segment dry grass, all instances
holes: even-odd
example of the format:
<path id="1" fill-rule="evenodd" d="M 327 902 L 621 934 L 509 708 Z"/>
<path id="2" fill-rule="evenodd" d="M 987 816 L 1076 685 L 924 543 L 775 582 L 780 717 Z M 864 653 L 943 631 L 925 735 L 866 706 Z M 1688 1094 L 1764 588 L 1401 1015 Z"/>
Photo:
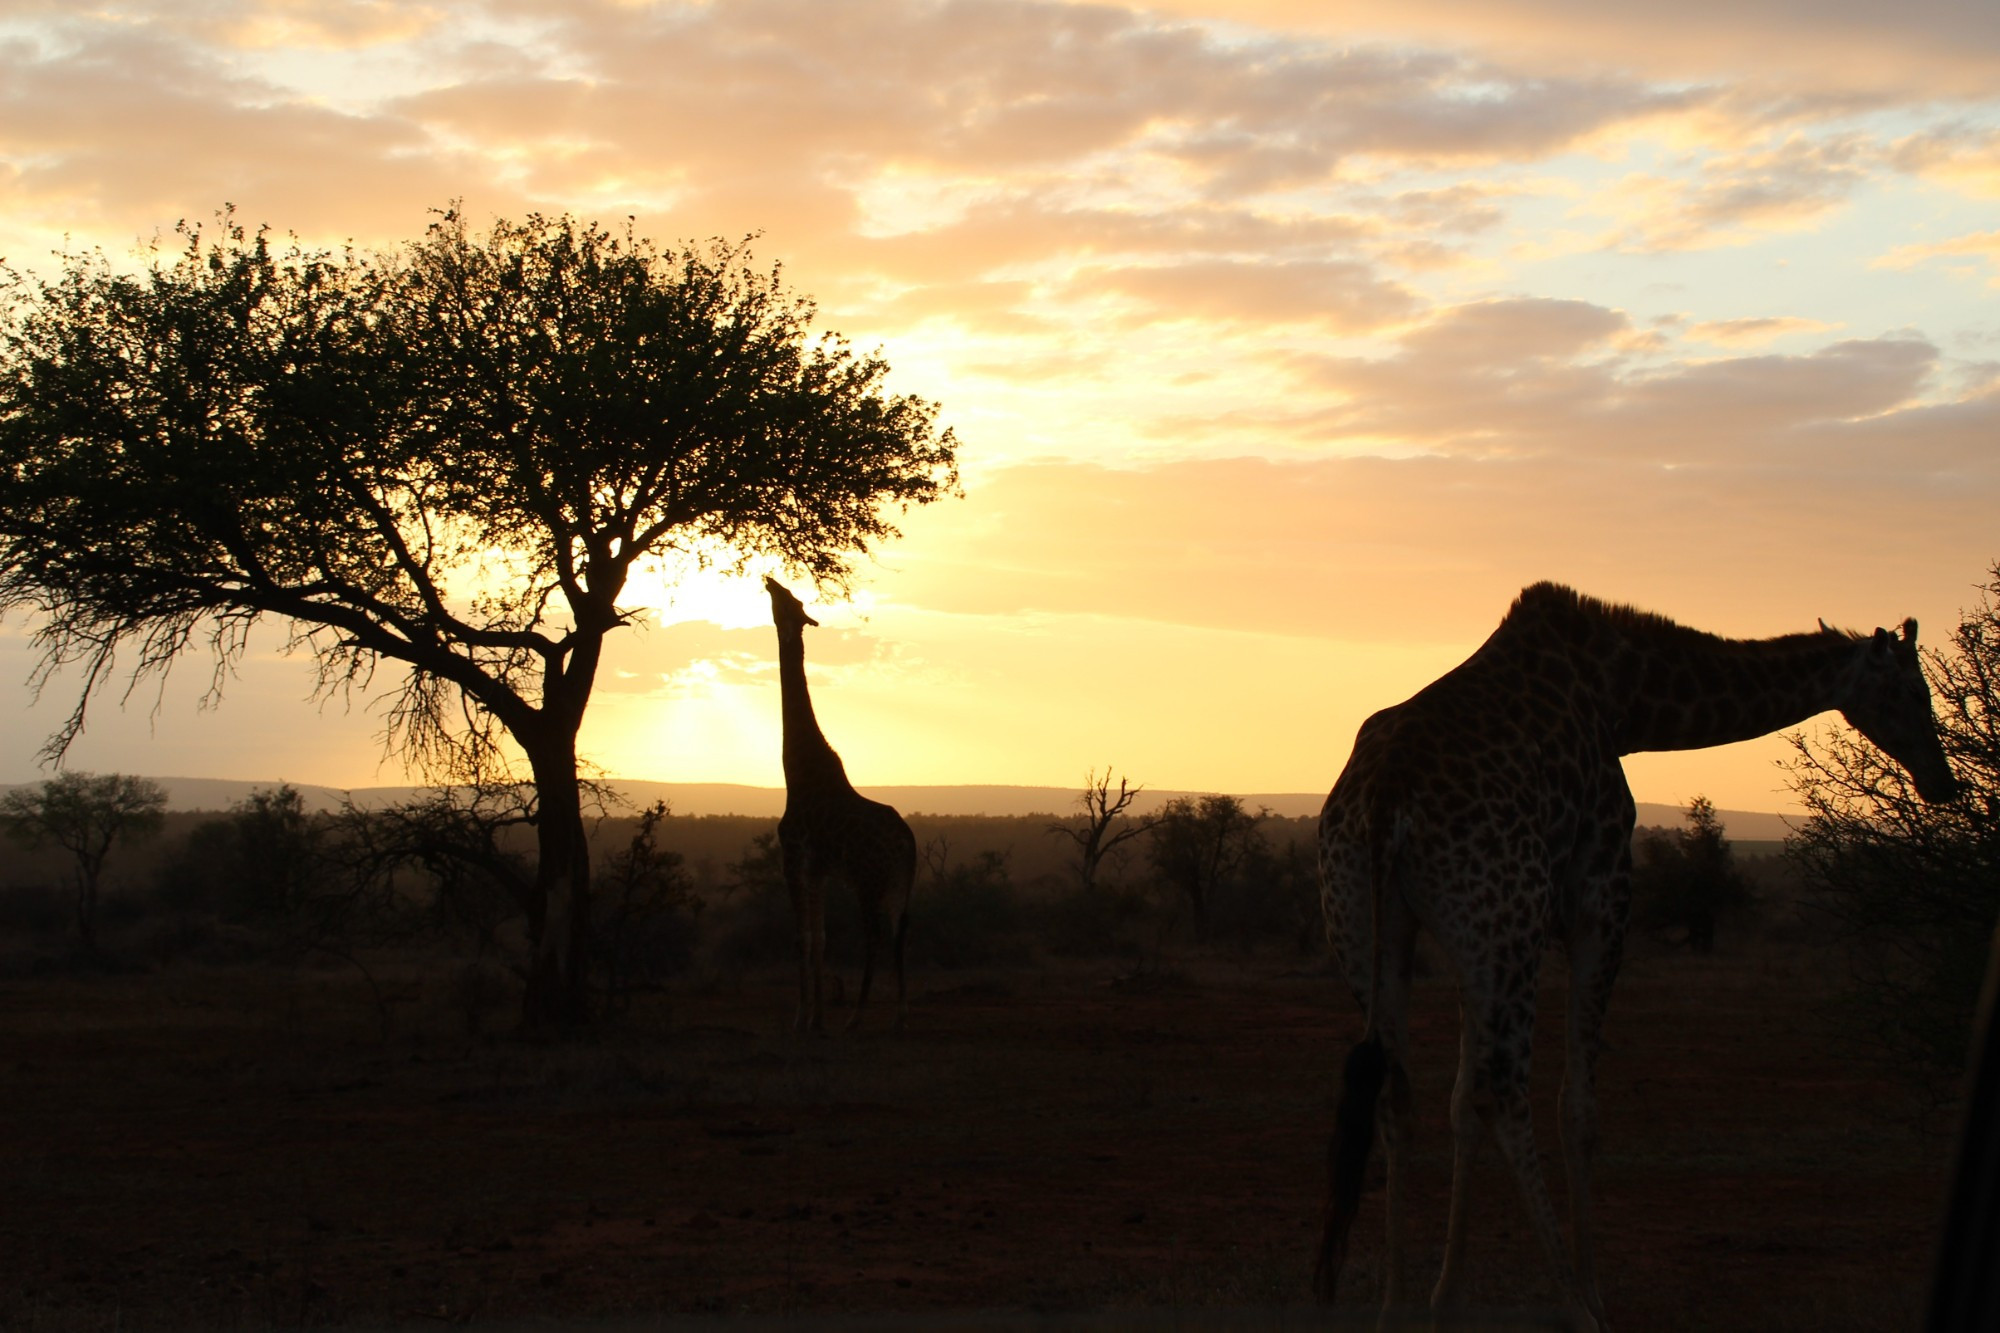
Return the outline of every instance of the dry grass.
<path id="1" fill-rule="evenodd" d="M 0 984 L 0 1181 L 0 1325 L 10 1329 L 480 1325 L 658 1327 L 661 1316 L 1003 1315 L 967 1327 L 1301 1326 L 1336 1067 L 1356 1022 L 1331 982 L 1252 961 L 1174 960 L 1172 984 L 1115 984 L 1129 967 L 1074 965 L 920 978 L 907 1032 L 892 1032 L 886 1003 L 856 1037 L 798 1041 L 788 1034 L 789 976 L 758 976 L 740 990 L 647 997 L 617 1025 L 563 1045 L 468 1033 L 462 984 L 414 959 L 377 961 L 383 1006 L 352 970 L 192 969 Z M 1904 1093 L 1843 1057 L 1805 955 L 1641 958 L 1620 985 L 1602 1077 L 1601 1243 L 1607 1302 L 1621 1330 L 1909 1328 L 1920 1308 L 1948 1144 L 1910 1129 Z M 1435 1271 L 1449 1166 L 1445 1105 L 1457 1020 L 1450 990 L 1432 980 L 1419 985 L 1418 1273 Z M 1508 1180 L 1491 1153 L 1482 1171 L 1471 1294 L 1492 1309 L 1533 1309 L 1553 1296 Z M 1379 1279 L 1379 1195 L 1368 1197 L 1345 1292 L 1362 1324 Z M 1561 978 L 1553 967 L 1536 1084 L 1545 1145 L 1552 1153 Z"/>

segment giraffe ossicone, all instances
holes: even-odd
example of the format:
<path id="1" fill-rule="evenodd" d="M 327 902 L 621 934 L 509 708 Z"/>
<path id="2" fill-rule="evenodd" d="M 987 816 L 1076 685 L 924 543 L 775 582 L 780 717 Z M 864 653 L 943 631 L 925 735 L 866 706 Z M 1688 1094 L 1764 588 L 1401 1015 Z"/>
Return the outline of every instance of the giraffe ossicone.
<path id="1" fill-rule="evenodd" d="M 1388 1155 L 1384 1309 L 1402 1304 L 1410 1110 L 1406 1067 L 1409 993 L 1415 936 L 1427 931 L 1448 958 L 1461 986 L 1460 1058 L 1451 1107 L 1455 1155 L 1444 1262 L 1430 1302 L 1441 1309 L 1458 1301 L 1468 1230 L 1471 1167 L 1488 1131 L 1497 1138 L 1515 1177 L 1538 1242 L 1579 1327 L 1596 1330 L 1604 1318 L 1593 1253 L 1590 1170 L 1598 1131 L 1593 1076 L 1630 910 L 1630 837 L 1636 812 L 1619 760 L 1626 753 L 1703 747 L 1756 737 L 1833 709 L 1904 768 L 1925 801 L 1949 800 L 1960 789 L 1941 748 L 1916 642 L 1916 621 L 1862 635 L 1828 628 L 1762 640 L 1729 640 L 1545 582 L 1524 589 L 1492 636 L 1463 663 L 1404 702 L 1367 718 L 1321 813 L 1319 863 L 1325 929 L 1345 979 L 1368 1016 L 1363 1037 L 1348 1057 L 1329 1155 L 1329 1193 L 1315 1276 L 1316 1294 L 1332 1301 L 1378 1122 Z M 1574 1247 L 1565 1246 L 1535 1144 L 1528 1091 L 1536 986 L 1545 948 L 1553 940 L 1567 953 L 1570 981 L 1560 1119 Z"/>
<path id="2" fill-rule="evenodd" d="M 805 676 L 803 629 L 818 624 L 789 590 L 768 576 L 765 580 L 778 640 L 783 728 L 783 764 L 788 798 L 778 831 L 785 880 L 799 930 L 799 1004 L 795 1025 L 800 1031 L 824 1031 L 825 907 L 827 889 L 844 885 L 856 893 L 861 907 L 865 939 L 862 981 L 849 1027 L 857 1024 L 870 991 L 878 950 L 885 934 L 891 938 L 896 974 L 899 1027 L 905 1012 L 904 940 L 917 856 L 915 837 L 896 809 L 858 794 L 849 783 L 842 762 L 817 725 Z"/>

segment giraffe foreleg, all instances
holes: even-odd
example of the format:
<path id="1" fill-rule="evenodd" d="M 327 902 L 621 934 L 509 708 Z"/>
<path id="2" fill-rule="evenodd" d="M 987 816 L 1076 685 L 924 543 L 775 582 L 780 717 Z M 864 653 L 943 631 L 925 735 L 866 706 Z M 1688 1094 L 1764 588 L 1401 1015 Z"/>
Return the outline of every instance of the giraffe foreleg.
<path id="1" fill-rule="evenodd" d="M 1595 1266 L 1592 1171 L 1598 1136 L 1598 1116 L 1595 1092 L 1595 1065 L 1602 1048 L 1602 1027 L 1620 958 L 1622 941 L 1614 932 L 1606 932 L 1571 947 L 1565 1079 L 1558 1103 L 1571 1210 L 1571 1222 L 1579 1288 L 1586 1306 L 1601 1323 L 1605 1317 Z"/>

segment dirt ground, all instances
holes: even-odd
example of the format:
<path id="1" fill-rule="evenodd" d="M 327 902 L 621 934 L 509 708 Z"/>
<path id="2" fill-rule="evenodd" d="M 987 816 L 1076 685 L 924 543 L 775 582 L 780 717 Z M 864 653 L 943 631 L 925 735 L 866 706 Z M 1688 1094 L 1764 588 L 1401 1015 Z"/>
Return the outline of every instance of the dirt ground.
<path id="1" fill-rule="evenodd" d="M 1012 1321 L 1110 1311 L 1116 1326 L 1201 1325 L 1205 1312 L 1235 1311 L 1230 1327 L 1302 1327 L 1338 1063 L 1359 1023 L 1333 982 L 1274 960 L 1204 960 L 1124 977 L 1116 965 L 917 978 L 906 1031 L 890 1032 L 886 1005 L 857 1036 L 790 1037 L 788 979 L 655 998 L 583 1040 L 556 1045 L 467 1033 L 446 978 L 389 981 L 389 1033 L 353 971 L 181 970 L 0 984 L 0 1326 L 9 1329 L 482 1325 L 656 1327 L 683 1313 L 768 1319 L 898 1313 L 912 1327 L 951 1312 L 998 1311 Z M 1843 1055 L 1816 959 L 1749 954 L 1635 959 L 1620 983 L 1601 1072 L 1600 1255 L 1616 1330 L 1909 1328 L 1918 1321 L 1950 1152 L 1948 1135 L 1912 1128 L 1907 1094 Z M 1456 1015 L 1449 987 L 1429 980 L 1418 998 L 1417 1274 L 1428 1285 L 1442 1244 Z M 1510 1181 L 1490 1151 L 1480 1181 L 1470 1282 L 1485 1307 L 1534 1310 L 1553 1295 Z M 1552 962 L 1542 1004 L 1537 1114 L 1552 1161 L 1563 969 Z M 1380 1280 L 1380 1187 L 1366 1201 L 1342 1302 L 1364 1327 Z"/>

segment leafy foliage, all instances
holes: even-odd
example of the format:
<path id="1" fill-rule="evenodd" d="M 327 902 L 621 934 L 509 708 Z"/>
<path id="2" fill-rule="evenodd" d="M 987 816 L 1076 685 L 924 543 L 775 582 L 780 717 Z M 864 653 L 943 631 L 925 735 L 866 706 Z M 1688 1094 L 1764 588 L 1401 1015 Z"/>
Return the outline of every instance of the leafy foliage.
<path id="1" fill-rule="evenodd" d="M 595 939 L 596 961 L 608 1008 L 626 1008 L 633 990 L 653 986 L 685 969 L 693 953 L 696 919 L 704 905 L 693 897 L 693 886 L 680 853 L 659 846 L 660 824 L 669 816 L 667 803 L 661 800 L 642 812 L 628 845 L 608 858 L 598 892 L 605 909 Z"/>
<path id="2" fill-rule="evenodd" d="M 1994 568 L 1978 605 L 1963 615 L 1948 648 L 1925 655 L 1944 749 L 1966 790 L 1950 804 L 1923 803 L 1903 770 L 1872 746 L 1842 731 L 1792 736 L 1791 780 L 1810 817 L 1786 845 L 1814 903 L 1836 923 L 1848 945 L 1851 1003 L 1883 1050 L 1943 1091 L 1964 1066 L 1970 1027 L 2000 906 L 2000 646 L 2000 567 Z"/>
<path id="3" fill-rule="evenodd" d="M 1700 953 L 1713 949 L 1718 921 L 1727 914 L 1746 909 L 1752 901 L 1751 885 L 1735 864 L 1733 852 L 1711 801 L 1696 795 L 1685 810 L 1686 828 L 1676 830 L 1650 829 L 1639 834 L 1634 845 L 1633 893 L 1637 918 L 1642 925 L 1656 929 L 1683 931 L 1687 946 Z"/>
<path id="4" fill-rule="evenodd" d="M 1024 928 L 1025 917 L 1005 853 L 989 850 L 953 864 L 940 855 L 932 859 L 932 871 L 914 897 L 910 913 L 909 948 L 912 957 L 947 968 L 962 968 L 1022 960 L 1031 950 Z"/>
<path id="5" fill-rule="evenodd" d="M 1233 796 L 1213 794 L 1195 798 L 1179 798 L 1163 805 L 1150 830 L 1149 859 L 1166 886 L 1187 902 L 1198 938 L 1207 938 L 1216 899 L 1230 888 L 1260 847 L 1262 813 L 1252 814 Z"/>
<path id="6" fill-rule="evenodd" d="M 510 954 L 502 927 L 523 920 L 536 905 L 534 864 L 528 853 L 529 837 L 539 816 L 537 788 L 527 783 L 491 782 L 432 788 L 413 799 L 372 810 L 346 805 L 339 816 L 345 866 L 357 882 L 377 886 L 378 892 L 394 892 L 400 873 L 415 872 L 424 887 L 418 897 L 431 930 L 470 943 L 480 957 Z M 517 954 L 516 967 L 526 967 Z"/>
<path id="7" fill-rule="evenodd" d="M 166 804 L 166 792 L 156 781 L 127 775 L 64 772 L 39 784 L 10 791 L 0 801 L 0 818 L 14 837 L 31 847 L 53 842 L 74 857 L 74 915 L 81 942 L 87 949 L 95 946 L 99 894 L 105 862 L 113 846 L 122 839 L 146 835 L 159 828 Z"/>

